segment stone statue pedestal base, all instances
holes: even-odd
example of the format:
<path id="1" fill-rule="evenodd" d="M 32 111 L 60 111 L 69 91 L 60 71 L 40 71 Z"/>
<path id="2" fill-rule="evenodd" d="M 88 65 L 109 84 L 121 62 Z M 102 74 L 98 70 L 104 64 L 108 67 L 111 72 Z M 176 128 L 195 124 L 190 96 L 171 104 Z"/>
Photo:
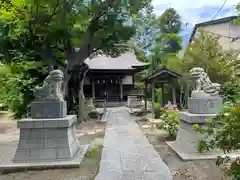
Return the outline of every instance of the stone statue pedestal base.
<path id="1" fill-rule="evenodd" d="M 75 156 L 79 150 L 80 145 L 76 136 L 75 132 L 75 128 L 76 116 L 74 115 L 69 115 L 63 118 L 47 119 L 23 119 L 18 121 L 17 125 L 20 130 L 20 137 L 19 142 L 13 162 L 15 163 L 46 162 L 67 161 L 72 160 Z"/>
<path id="2" fill-rule="evenodd" d="M 205 159 L 216 159 L 218 155 L 219 156 L 223 156 L 223 152 L 219 150 L 215 150 L 210 152 L 203 153 L 199 153 L 197 149 L 197 140 L 204 136 L 200 133 L 195 131 L 192 126 L 195 124 L 197 124 L 201 127 L 205 125 L 206 121 L 207 120 L 215 117 L 218 114 L 194 114 L 187 112 L 180 112 L 179 115 L 180 120 L 180 124 L 176 140 L 175 141 L 167 142 L 168 145 L 184 160 Z M 229 154 L 229 156 L 235 158 L 236 153 L 231 153 L 233 154 Z"/>
<path id="3" fill-rule="evenodd" d="M 35 101 L 31 103 L 31 116 L 33 119 L 37 119 L 54 118 L 62 118 L 66 116 L 67 114 L 67 105 L 66 101 L 62 101 L 53 99 L 48 99 L 50 100 Z"/>
<path id="4" fill-rule="evenodd" d="M 175 147 L 180 149 L 186 153 L 197 153 L 197 146 L 196 148 L 198 138 L 202 138 L 202 134 L 198 132 L 194 131 L 193 127 L 191 127 L 195 124 L 199 124 L 197 125 L 202 126 L 205 124 L 206 120 L 210 119 L 216 116 L 216 114 L 194 114 L 187 112 L 179 112 L 180 124 L 176 140 L 174 143 Z"/>
<path id="5" fill-rule="evenodd" d="M 198 97 L 192 97 L 188 98 L 188 111 L 189 113 L 198 114 L 218 114 L 223 111 L 222 110 L 223 99 L 221 97 L 217 96 L 202 96 Z"/>

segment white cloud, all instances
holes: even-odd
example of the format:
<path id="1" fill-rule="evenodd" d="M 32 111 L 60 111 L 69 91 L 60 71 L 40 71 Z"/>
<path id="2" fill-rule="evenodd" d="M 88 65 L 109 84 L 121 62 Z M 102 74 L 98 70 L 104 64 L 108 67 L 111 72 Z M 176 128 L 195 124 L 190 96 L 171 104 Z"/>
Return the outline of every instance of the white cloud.
<path id="1" fill-rule="evenodd" d="M 225 0 L 163 0 L 165 1 L 159 0 L 153 0 L 154 10 L 157 15 L 161 15 L 167 7 L 172 7 L 177 10 L 180 15 L 181 15 L 183 22 L 193 25 L 197 23 L 211 20 L 217 11 L 222 5 L 224 1 Z M 234 7 L 238 2 L 239 4 L 239 0 L 227 0 L 225 5 L 222 13 L 219 13 L 219 16 L 215 17 L 217 18 L 234 15 Z M 207 13 L 205 17 L 201 16 L 201 13 L 205 13 L 206 12 Z M 232 9 L 228 11 L 224 11 L 224 9 Z"/>

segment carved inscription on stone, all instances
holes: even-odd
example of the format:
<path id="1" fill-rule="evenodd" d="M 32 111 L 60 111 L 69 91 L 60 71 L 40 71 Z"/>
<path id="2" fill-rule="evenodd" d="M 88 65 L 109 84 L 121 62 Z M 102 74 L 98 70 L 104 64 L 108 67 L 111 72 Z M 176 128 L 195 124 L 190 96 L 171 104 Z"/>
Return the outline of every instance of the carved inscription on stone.
<path id="1" fill-rule="evenodd" d="M 213 100 L 207 100 L 204 105 L 204 109 L 206 113 L 207 111 L 208 113 L 209 109 L 214 108 L 214 104 Z"/>

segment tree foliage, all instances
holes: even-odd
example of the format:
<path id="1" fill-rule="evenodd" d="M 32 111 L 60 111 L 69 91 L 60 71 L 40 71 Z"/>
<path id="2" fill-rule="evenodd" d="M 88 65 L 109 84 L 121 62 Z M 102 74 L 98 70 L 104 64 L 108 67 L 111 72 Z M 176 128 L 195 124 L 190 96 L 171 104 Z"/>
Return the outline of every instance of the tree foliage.
<path id="1" fill-rule="evenodd" d="M 20 54 L 25 54 L 25 61 L 30 61 L 43 62 L 42 66 L 48 65 L 49 70 L 53 69 L 53 66 L 57 64 L 64 65 L 67 59 L 67 68 L 65 71 L 65 92 L 70 92 L 72 88 L 79 95 L 82 89 L 84 77 L 88 68 L 84 63 L 84 60 L 94 53 L 99 52 L 112 56 L 117 56 L 121 53 L 127 50 L 126 44 L 129 40 L 135 34 L 136 28 L 132 22 L 132 20 L 140 11 L 152 2 L 149 0 L 141 0 L 137 1 L 127 0 L 71 0 L 34 0 L 30 1 L 20 0 L 11 0 L 7 1 L 1 0 L 0 11 L 0 49 L 1 61 L 8 64 L 15 62 L 14 58 Z M 69 102 L 73 102 L 72 99 L 74 99 L 78 102 L 77 97 L 72 94 L 66 93 Z M 70 79 L 75 82 L 72 85 L 68 83 Z"/>
<path id="2" fill-rule="evenodd" d="M 200 67 L 204 68 L 213 82 L 217 82 L 221 84 L 225 82 L 227 82 L 233 79 L 234 71 L 234 67 L 233 69 L 232 63 L 236 58 L 236 54 L 232 53 L 234 52 L 229 52 L 223 51 L 222 47 L 218 44 L 219 37 L 216 36 L 203 31 L 201 32 L 200 32 L 198 37 L 194 39 L 194 40 L 187 48 L 181 62 L 182 72 L 189 72 L 190 69 L 194 67 Z"/>
<path id="3" fill-rule="evenodd" d="M 42 69 L 42 65 L 40 62 L 30 61 L 32 62 L 24 61 L 20 61 L 16 62 L 17 61 L 6 64 L 0 64 L 0 92 L 1 90 L 0 98 L 0 102 L 7 106 L 14 114 L 12 115 L 16 118 L 20 118 L 26 114 L 27 112 L 27 107 L 32 98 L 32 91 L 33 87 L 37 85 L 40 81 L 42 72 L 44 72 L 44 69 Z M 31 75 L 35 74 L 35 77 Z"/>
<path id="4" fill-rule="evenodd" d="M 156 15 L 154 14 L 153 7 L 154 6 L 151 5 L 147 6 L 135 16 L 134 15 L 133 22 L 133 23 L 136 28 L 136 33 L 134 37 L 133 37 L 131 41 L 134 44 L 134 48 L 138 58 L 141 60 L 145 61 L 149 61 L 149 59 L 146 55 L 146 54 L 153 45 L 154 43 L 155 38 L 155 34 L 157 30 L 156 21 Z"/>
<path id="5" fill-rule="evenodd" d="M 163 64 L 165 65 L 167 64 L 167 60 L 168 54 L 173 54 L 171 53 L 177 54 L 182 48 L 182 38 L 177 34 L 180 32 L 181 28 L 181 20 L 180 16 L 175 9 L 171 8 L 168 8 L 161 16 L 156 19 L 156 23 L 158 28 L 159 28 L 156 34 L 155 41 L 155 43 L 151 50 L 152 54 L 152 58 L 153 68 L 156 68 L 159 64 Z"/>

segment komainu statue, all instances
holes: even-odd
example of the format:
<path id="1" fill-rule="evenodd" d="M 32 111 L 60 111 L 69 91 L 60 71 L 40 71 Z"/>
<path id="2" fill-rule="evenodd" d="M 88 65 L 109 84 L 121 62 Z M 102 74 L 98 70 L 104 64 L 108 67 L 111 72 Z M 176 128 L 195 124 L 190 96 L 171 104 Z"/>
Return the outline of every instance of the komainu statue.
<path id="1" fill-rule="evenodd" d="M 56 100 L 63 100 L 63 95 L 61 89 L 64 76 L 63 72 L 60 70 L 51 70 L 49 74 L 44 81 L 42 87 L 38 86 L 35 88 L 34 95 L 37 100 L 55 99 Z"/>
<path id="2" fill-rule="evenodd" d="M 208 75 L 204 70 L 203 68 L 195 67 L 189 71 L 189 74 L 192 80 L 195 81 L 195 87 L 193 91 L 192 90 L 192 94 L 206 95 L 211 96 L 215 96 L 219 95 L 220 88 L 220 84 L 216 83 L 212 83 Z"/>

